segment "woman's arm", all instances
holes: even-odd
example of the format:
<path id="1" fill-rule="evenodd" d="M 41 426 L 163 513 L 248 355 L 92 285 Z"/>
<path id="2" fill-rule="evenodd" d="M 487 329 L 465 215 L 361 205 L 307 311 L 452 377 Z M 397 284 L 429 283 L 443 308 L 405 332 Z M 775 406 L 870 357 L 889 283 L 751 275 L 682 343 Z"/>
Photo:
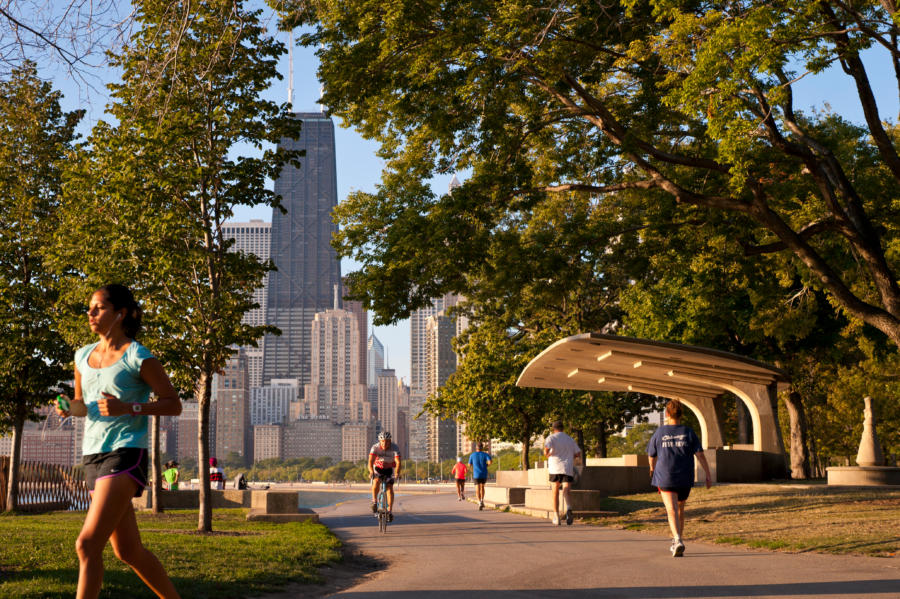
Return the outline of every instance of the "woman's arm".
<path id="1" fill-rule="evenodd" d="M 696 453 L 695 456 L 704 470 L 706 476 L 705 483 L 707 488 L 711 488 L 711 478 L 710 471 L 707 459 L 705 455 L 702 450 Z"/>
<path id="2" fill-rule="evenodd" d="M 70 399 L 66 396 L 70 404 L 69 410 L 63 410 L 56 406 L 57 416 L 64 417 L 72 416 L 83 417 L 87 415 L 87 409 L 82 397 L 81 382 L 81 375 L 76 367 L 74 370 L 75 379 L 74 388 L 74 399 Z"/>
<path id="3" fill-rule="evenodd" d="M 154 358 L 147 358 L 142 363 L 140 370 L 141 379 L 149 385 L 158 401 L 142 403 L 140 415 L 164 415 L 179 416 L 182 410 L 181 402 L 175 390 L 158 359 Z M 104 416 L 134 415 L 132 403 L 124 402 L 109 393 L 102 392 L 102 398 L 97 402 L 100 413 Z"/>

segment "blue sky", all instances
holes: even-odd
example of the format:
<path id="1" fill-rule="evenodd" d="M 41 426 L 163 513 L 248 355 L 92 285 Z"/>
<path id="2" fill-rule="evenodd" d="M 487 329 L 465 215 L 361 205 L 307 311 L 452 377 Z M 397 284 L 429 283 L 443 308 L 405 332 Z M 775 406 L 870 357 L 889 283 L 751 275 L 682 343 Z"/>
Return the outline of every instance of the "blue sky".
<path id="1" fill-rule="evenodd" d="M 336 123 L 337 178 L 339 202 L 353 190 L 374 191 L 380 179 L 383 162 L 376 156 L 377 144 L 364 139 L 355 131 Z M 821 75 L 804 77 L 794 85 L 795 106 L 800 110 L 828 108 L 850 120 L 861 122 L 862 115 L 852 81 L 836 66 Z M 52 78 L 55 86 L 65 93 L 63 104 L 65 109 L 83 108 L 87 111 L 80 130 L 85 136 L 94 124 L 102 118 L 107 98 L 105 84 L 115 78 L 115 72 L 99 69 L 89 73 L 88 85 L 73 80 L 62 71 L 49 69 L 43 75 Z M 882 119 L 896 122 L 900 106 L 892 67 L 887 53 L 879 48 L 868 51 L 864 57 L 876 92 Z M 316 76 L 318 62 L 313 49 L 294 47 L 294 110 L 299 111 L 314 111 L 319 109 L 320 85 Z M 395 325 L 375 328 L 374 332 L 387 348 L 390 366 L 408 382 L 409 378 L 409 326 L 407 320 Z M 286 55 L 281 62 L 279 71 L 285 75 L 284 80 L 273 85 L 266 96 L 278 102 L 287 101 L 288 59 Z M 237 211 L 236 220 L 261 219 L 271 221 L 271 210 L 263 208 L 242 208 Z M 452 174 L 433 180 L 432 184 L 439 193 L 446 189 Z M 356 270 L 359 266 L 350 260 L 343 260 L 342 274 Z"/>

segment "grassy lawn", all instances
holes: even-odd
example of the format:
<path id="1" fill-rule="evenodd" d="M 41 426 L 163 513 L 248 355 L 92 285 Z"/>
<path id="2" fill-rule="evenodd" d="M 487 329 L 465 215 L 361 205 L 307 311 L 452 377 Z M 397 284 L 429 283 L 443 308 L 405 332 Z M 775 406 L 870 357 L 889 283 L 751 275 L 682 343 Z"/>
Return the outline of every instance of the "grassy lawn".
<path id="1" fill-rule="evenodd" d="M 279 590 L 291 582 L 319 582 L 317 567 L 340 560 L 340 541 L 322 525 L 309 523 L 277 524 L 245 521 L 245 509 L 220 509 L 214 511 L 213 534 L 196 534 L 197 514 L 195 510 L 174 510 L 158 516 L 139 514 L 138 519 L 144 544 L 158 556 L 183 597 L 225 599 L 251 596 Z M 0 598 L 71 597 L 75 595 L 78 568 L 74 544 L 84 518 L 84 512 L 57 512 L 37 515 L 0 515 Z M 106 569 L 101 597 L 154 597 L 135 574 L 115 557 L 108 546 L 104 555 Z"/>
<path id="2" fill-rule="evenodd" d="M 822 484 L 789 484 L 738 484 L 715 486 L 709 490 L 697 487 L 693 490 L 687 503 L 685 515 L 685 538 L 711 542 L 794 552 L 809 552 L 879 556 L 900 556 L 900 490 L 881 490 L 833 487 Z M 594 523 L 670 536 L 665 510 L 657 493 L 607 498 L 602 509 L 617 512 L 618 516 L 594 519 Z"/>

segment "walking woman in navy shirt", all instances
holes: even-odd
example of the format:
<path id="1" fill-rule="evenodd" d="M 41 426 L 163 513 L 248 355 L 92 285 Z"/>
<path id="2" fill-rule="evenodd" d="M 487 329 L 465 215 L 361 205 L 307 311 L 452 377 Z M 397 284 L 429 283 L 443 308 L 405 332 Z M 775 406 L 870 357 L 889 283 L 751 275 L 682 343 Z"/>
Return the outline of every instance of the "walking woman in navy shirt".
<path id="1" fill-rule="evenodd" d="M 694 482 L 694 456 L 705 471 L 707 488 L 711 487 L 710 470 L 699 439 L 691 428 L 681 424 L 682 414 L 682 404 L 678 399 L 668 401 L 665 409 L 666 423 L 655 432 L 648 444 L 647 450 L 651 475 L 651 484 L 657 487 L 665 505 L 673 540 L 670 550 L 674 557 L 682 557 L 685 547 L 682 537 L 684 524 L 684 508 Z"/>
<path id="2" fill-rule="evenodd" d="M 78 599 L 98 597 L 101 588 L 103 575 L 103 549 L 110 541 L 118 558 L 128 564 L 158 597 L 173 598 L 178 595 L 162 564 L 142 543 L 131 498 L 140 496 L 147 483 L 148 415 L 180 415 L 181 402 L 161 364 L 148 350 L 135 340 L 141 325 L 141 310 L 129 289 L 121 285 L 108 285 L 96 291 L 91 298 L 87 315 L 91 331 L 99 337 L 99 341 L 81 348 L 75 354 L 75 377 L 74 396 L 67 410 L 56 408 L 60 415 L 85 417 L 83 448 L 85 477 L 91 493 L 91 503 L 76 544 L 79 566 L 77 594 Z M 158 401 L 147 403 L 152 392 Z"/>

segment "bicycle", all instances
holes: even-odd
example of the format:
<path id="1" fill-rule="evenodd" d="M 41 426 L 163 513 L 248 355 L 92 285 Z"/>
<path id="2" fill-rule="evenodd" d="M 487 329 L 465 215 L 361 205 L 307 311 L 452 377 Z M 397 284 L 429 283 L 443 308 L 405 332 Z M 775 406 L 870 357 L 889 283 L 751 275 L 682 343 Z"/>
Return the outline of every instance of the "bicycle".
<path id="1" fill-rule="evenodd" d="M 376 514 L 380 532 L 386 533 L 389 520 L 389 515 L 387 494 L 386 492 L 388 485 L 393 483 L 393 478 L 382 478 L 379 493 L 377 497 Z"/>

